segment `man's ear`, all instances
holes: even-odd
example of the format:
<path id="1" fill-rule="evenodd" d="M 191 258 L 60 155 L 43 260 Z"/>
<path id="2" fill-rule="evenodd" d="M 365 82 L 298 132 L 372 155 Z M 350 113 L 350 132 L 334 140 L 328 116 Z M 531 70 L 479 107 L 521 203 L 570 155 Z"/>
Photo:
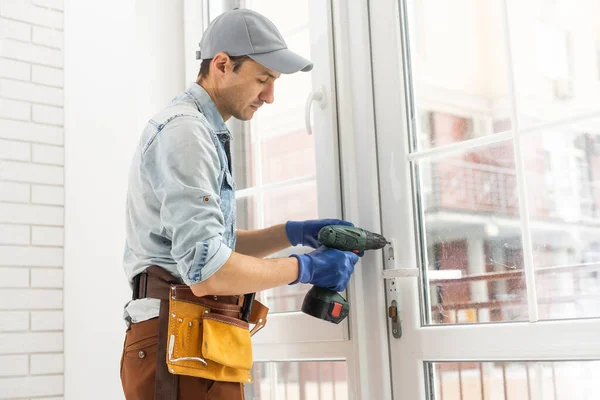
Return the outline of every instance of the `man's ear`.
<path id="1" fill-rule="evenodd" d="M 226 70 L 227 66 L 230 61 L 230 59 L 226 52 L 220 52 L 215 55 L 212 62 L 214 70 L 219 74 L 224 74 Z"/>

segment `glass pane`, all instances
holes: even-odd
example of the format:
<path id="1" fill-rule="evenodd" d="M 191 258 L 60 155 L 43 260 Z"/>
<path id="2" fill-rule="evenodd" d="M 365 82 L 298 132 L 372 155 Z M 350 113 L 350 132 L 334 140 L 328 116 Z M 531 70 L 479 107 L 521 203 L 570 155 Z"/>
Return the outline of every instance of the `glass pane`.
<path id="1" fill-rule="evenodd" d="M 256 200 L 255 196 L 251 196 L 247 197 L 238 197 L 236 200 L 236 214 L 237 212 L 236 225 L 237 229 L 247 230 L 256 229 L 258 226 L 258 222 L 256 212 Z"/>
<path id="2" fill-rule="evenodd" d="M 256 135 L 253 135 L 250 129 L 250 123 L 237 121 L 230 124 L 230 129 L 235 138 L 231 142 L 231 146 L 233 174 L 236 185 L 236 189 L 240 190 L 256 186 L 257 182 L 257 176 L 256 149 L 255 140 Z"/>
<path id="3" fill-rule="evenodd" d="M 454 324 L 528 320 L 528 314 L 522 252 L 515 168 L 512 141 L 505 141 L 497 144 L 433 160 L 421 160 L 418 166 L 421 182 L 419 189 L 423 203 L 423 229 L 427 263 L 428 307 L 430 314 L 425 323 L 430 324 Z M 455 276 L 448 277 L 444 275 L 449 273 Z"/>
<path id="4" fill-rule="evenodd" d="M 214 19 L 224 11 L 223 8 L 223 1 L 221 0 L 208 0 L 207 3 L 208 12 L 210 21 L 214 20 Z"/>
<path id="5" fill-rule="evenodd" d="M 246 385 L 245 392 L 246 400 L 269 400 L 273 399 L 282 400 L 306 400 L 310 399 L 329 400 L 345 400 L 349 399 L 347 379 L 347 367 L 344 361 L 338 362 L 289 362 L 267 363 L 255 363 L 253 370 L 253 385 Z"/>
<path id="6" fill-rule="evenodd" d="M 597 398 L 596 380 L 600 370 L 600 361 L 554 362 L 499 362 L 427 363 L 428 367 L 432 370 L 432 398 L 438 400 L 573 400 L 589 400 Z"/>
<path id="7" fill-rule="evenodd" d="M 274 395 L 271 390 L 272 384 L 270 369 L 273 363 L 263 363 L 255 362 L 251 371 L 253 382 L 252 384 L 245 384 L 244 387 L 245 400 L 274 400 Z"/>
<path id="8" fill-rule="evenodd" d="M 269 226 L 282 223 L 288 220 L 302 220 L 318 218 L 317 190 L 316 181 L 312 181 L 265 192 L 263 196 L 264 208 L 265 226 Z"/>
<path id="9" fill-rule="evenodd" d="M 307 1 L 290 2 L 285 4 L 285 9 L 278 0 L 245 0 L 246 8 L 250 8 L 270 18 L 278 28 L 286 40 L 290 36 L 297 32 L 308 28 L 309 14 L 309 7 Z M 308 53 L 302 55 L 307 57 Z M 288 46 L 294 49 L 294 47 Z"/>
<path id="10" fill-rule="evenodd" d="M 412 73 L 417 114 L 417 146 L 419 150 L 467 140 L 508 130 L 511 126 L 508 90 L 505 31 L 502 22 L 502 0 L 477 1 L 461 0 L 449 2 L 410 0 L 408 4 L 409 33 L 411 46 L 410 53 L 412 65 Z"/>
<path id="11" fill-rule="evenodd" d="M 599 109 L 600 94 L 599 55 L 600 34 L 597 22 L 600 17 L 600 3 L 596 1 L 543 0 L 529 1 L 509 0 L 509 22 L 511 31 L 516 89 L 521 127 L 538 123 L 561 119 Z"/>
<path id="12" fill-rule="evenodd" d="M 317 199 L 315 150 L 314 135 L 307 135 L 304 120 L 305 101 L 312 89 L 311 73 L 284 75 L 275 82 L 275 100 L 273 104 L 265 104 L 250 122 L 233 121 L 230 126 L 235 139 L 232 143 L 233 166 L 237 189 L 241 191 L 237 202 L 238 212 L 237 222 L 240 229 L 259 229 L 293 220 L 313 219 L 319 216 Z M 280 30 L 290 49 L 310 60 L 309 2 L 283 2 L 275 0 L 246 0 L 243 6 L 263 14 L 273 21 Z M 310 286 L 306 285 L 283 286 L 259 295 L 266 302 L 272 312 L 300 311 L 303 298 Z M 308 250 L 303 248 L 289 248 L 270 257 L 287 257 L 293 252 L 304 252 Z"/>
<path id="13" fill-rule="evenodd" d="M 285 312 L 301 310 L 302 303 L 307 292 L 313 285 L 299 284 L 291 285 L 282 286 L 266 291 L 266 298 L 265 300 L 270 312 Z"/>
<path id="14" fill-rule="evenodd" d="M 314 141 L 313 136 L 309 136 L 302 127 L 302 130 L 268 137 L 262 137 L 261 143 L 262 179 L 263 184 L 269 184 L 306 176 L 315 176 L 316 171 Z M 316 192 L 314 198 L 316 201 Z"/>
<path id="15" fill-rule="evenodd" d="M 288 220 L 302 220 L 318 218 L 316 190 L 316 181 L 309 182 L 266 192 L 263 194 L 265 225 L 269 226 L 282 223 Z M 313 286 L 310 285 L 299 284 L 278 287 L 274 289 L 266 291 L 264 299 L 271 312 L 282 312 L 297 311 L 301 309 L 302 302 L 307 291 Z M 312 248 L 298 246 L 286 249 L 271 256 L 274 257 L 286 257 L 294 253 L 299 254 L 312 251 Z"/>
<path id="16" fill-rule="evenodd" d="M 315 174 L 316 168 L 314 152 L 314 136 L 306 133 L 304 114 L 305 101 L 312 89 L 311 73 L 298 73 L 283 76 L 275 83 L 275 102 L 262 108 L 260 113 L 257 113 L 252 121 L 252 129 L 259 137 L 261 149 L 261 171 L 262 185 Z M 310 59 L 310 42 L 308 2 L 283 2 L 276 0 L 248 0 L 247 7 L 262 13 L 273 21 L 279 28 L 289 47 L 299 54 Z"/>
<path id="17" fill-rule="evenodd" d="M 600 317 L 600 122 L 579 123 L 577 127 L 559 129 L 523 136 L 522 141 L 524 148 L 528 198 L 532 229 L 533 260 L 536 273 L 536 285 L 541 319 L 558 319 Z"/>

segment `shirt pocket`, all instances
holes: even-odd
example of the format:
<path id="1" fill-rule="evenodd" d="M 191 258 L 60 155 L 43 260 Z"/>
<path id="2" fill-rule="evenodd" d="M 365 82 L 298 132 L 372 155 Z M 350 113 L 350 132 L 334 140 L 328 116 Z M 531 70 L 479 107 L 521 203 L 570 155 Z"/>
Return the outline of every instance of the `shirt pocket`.
<path id="1" fill-rule="evenodd" d="M 220 205 L 224 220 L 224 239 L 226 244 L 232 249 L 235 241 L 236 202 L 235 195 L 235 183 L 231 174 L 226 167 L 223 171 L 223 178 L 220 191 L 221 204 Z"/>

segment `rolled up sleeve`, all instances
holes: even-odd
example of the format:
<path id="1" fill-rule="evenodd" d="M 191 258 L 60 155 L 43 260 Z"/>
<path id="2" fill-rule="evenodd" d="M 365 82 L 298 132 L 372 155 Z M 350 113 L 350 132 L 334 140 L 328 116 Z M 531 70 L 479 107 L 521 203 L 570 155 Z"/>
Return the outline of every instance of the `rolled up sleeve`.
<path id="1" fill-rule="evenodd" d="M 219 181 L 221 166 L 212 133 L 201 121 L 193 117 L 181 116 L 167 123 L 157 134 L 142 156 L 142 164 L 155 194 L 161 204 L 159 212 L 165 234 L 171 238 L 171 255 L 177 264 L 177 268 L 185 283 L 189 285 L 204 281 L 217 272 L 230 256 L 233 251 L 223 242 L 224 220 L 220 207 L 220 195 Z"/>

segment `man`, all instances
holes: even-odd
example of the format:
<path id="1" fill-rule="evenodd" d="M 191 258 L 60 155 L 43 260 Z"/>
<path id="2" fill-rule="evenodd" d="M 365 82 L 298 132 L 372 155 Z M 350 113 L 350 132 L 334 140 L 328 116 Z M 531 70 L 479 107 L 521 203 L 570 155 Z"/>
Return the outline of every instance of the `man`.
<path id="1" fill-rule="evenodd" d="M 287 284 L 308 283 L 341 291 L 345 289 L 359 256 L 352 253 L 320 247 L 316 236 L 321 227 L 331 224 L 350 224 L 339 220 L 292 221 L 261 230 L 247 231 L 235 229 L 235 188 L 231 172 L 230 144 L 231 136 L 225 124 L 230 117 L 249 121 L 262 105 L 274 102 L 274 83 L 281 75 L 312 70 L 312 63 L 289 50 L 275 25 L 262 15 L 249 10 L 235 9 L 216 18 L 204 33 L 197 56 L 202 62 L 198 80 L 150 120 L 143 133 L 130 170 L 127 206 L 127 240 L 124 258 L 125 273 L 132 284 L 133 299 L 124 309 L 128 325 L 121 366 L 121 379 L 127 400 L 243 399 L 242 383 L 222 382 L 168 373 L 165 361 L 167 306 L 168 295 L 156 289 L 174 282 L 188 284 L 194 295 L 224 302 L 236 301 L 235 295 L 256 292 Z M 291 245 L 306 245 L 317 249 L 312 252 L 279 259 L 263 258 Z"/>

